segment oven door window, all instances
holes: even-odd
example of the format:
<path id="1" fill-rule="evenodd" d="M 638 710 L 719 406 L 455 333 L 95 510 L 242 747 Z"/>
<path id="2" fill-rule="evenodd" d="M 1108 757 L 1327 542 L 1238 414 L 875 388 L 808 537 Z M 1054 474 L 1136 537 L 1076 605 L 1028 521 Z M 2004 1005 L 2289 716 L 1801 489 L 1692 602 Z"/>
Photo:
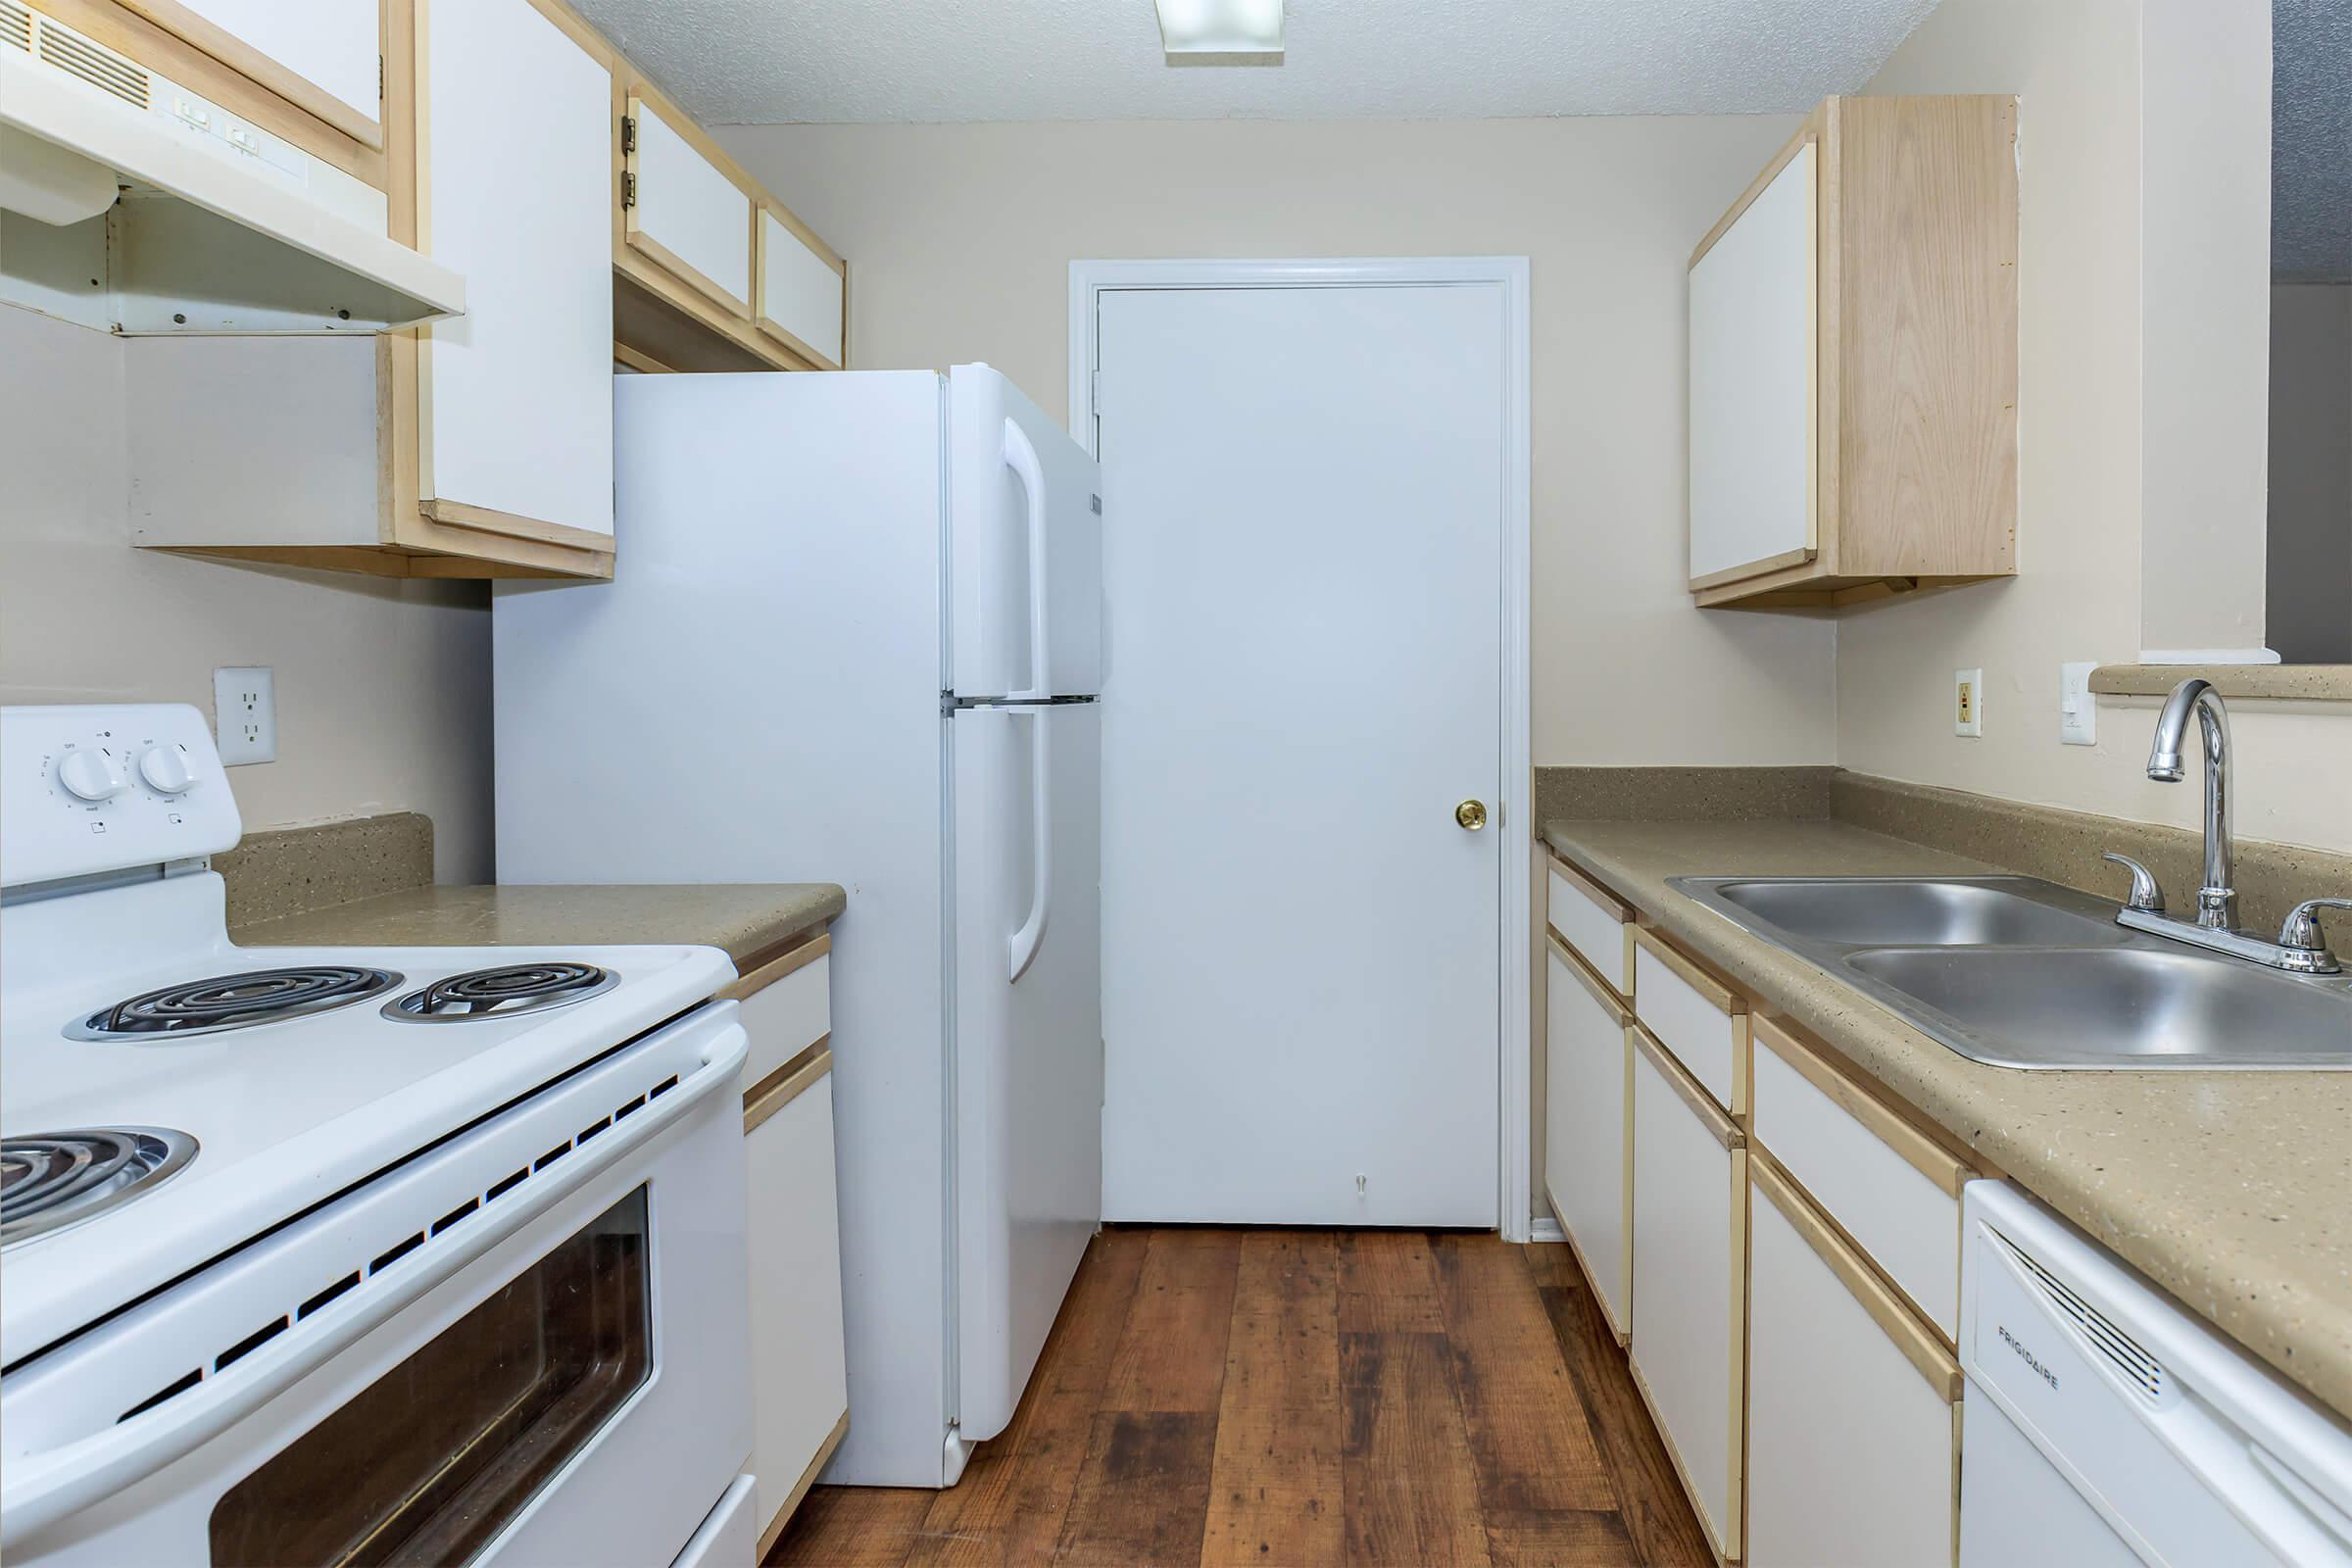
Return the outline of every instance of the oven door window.
<path id="1" fill-rule="evenodd" d="M 457 1564 L 471 1560 L 649 1377 L 650 1367 L 648 1200 L 641 1186 L 234 1487 L 217 1504 L 210 1521 L 211 1561 L 221 1568 L 303 1565 Z"/>

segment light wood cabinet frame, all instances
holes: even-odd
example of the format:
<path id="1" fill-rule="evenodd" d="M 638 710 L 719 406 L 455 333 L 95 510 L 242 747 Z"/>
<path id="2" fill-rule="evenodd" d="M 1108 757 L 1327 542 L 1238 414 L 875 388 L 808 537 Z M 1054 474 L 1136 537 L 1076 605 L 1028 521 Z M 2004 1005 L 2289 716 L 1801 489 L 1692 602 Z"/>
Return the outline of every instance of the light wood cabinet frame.
<path id="1" fill-rule="evenodd" d="M 1963 1373 L 1950 1348 L 1935 1329 L 1918 1318 L 1906 1300 L 1876 1272 L 1850 1241 L 1768 1156 L 1751 1148 L 1746 1171 L 1752 1188 L 1765 1196 L 1791 1225 L 1947 1404 L 1956 1404 L 1962 1396 Z"/>
<path id="2" fill-rule="evenodd" d="M 775 1071 L 744 1093 L 744 1130 L 747 1135 L 831 1072 L 830 1031 Z"/>
<path id="3" fill-rule="evenodd" d="M 1929 1131 L 1915 1115 L 1894 1106 L 1800 1041 L 1788 1028 L 1779 1021 L 1757 1016 L 1751 1020 L 1752 1039 L 1819 1090 L 1838 1107 L 1952 1198 L 1959 1198 L 1966 1183 L 1983 1175 L 1971 1160 L 1956 1152 L 1941 1135 Z"/>
<path id="4" fill-rule="evenodd" d="M 701 154 L 749 196 L 752 206 L 745 241 L 756 291 L 758 218 L 762 206 L 813 240 L 813 234 L 624 57 L 614 54 L 612 247 L 616 288 L 616 338 L 680 370 L 809 369 L 837 368 L 804 356 L 754 322 L 750 301 L 740 310 L 699 287 L 633 242 L 625 184 L 630 173 L 621 130 L 635 100 L 653 103 Z M 817 240 L 820 255 L 840 262 L 837 254 Z M 845 344 L 847 330 L 845 263 Z"/>
<path id="5" fill-rule="evenodd" d="M 848 319 L 847 264 L 826 243 L 780 203 L 763 194 L 755 201 L 753 265 L 754 306 L 751 314 L 758 329 L 781 343 L 796 357 L 818 369 L 842 369 L 847 362 Z M 769 315 L 767 303 L 768 240 L 766 226 L 759 220 L 763 213 L 777 220 L 841 279 L 842 342 L 838 361 L 795 335 Z"/>
<path id="6" fill-rule="evenodd" d="M 300 84 L 324 107 L 337 101 L 222 32 L 223 53 L 241 53 L 270 74 L 258 76 L 199 44 L 159 17 L 167 13 L 185 17 L 190 31 L 220 31 L 176 4 L 159 4 L 157 0 L 29 0 L 35 9 L 156 71 L 335 168 L 378 189 L 387 189 L 386 125 L 379 120 L 370 135 L 356 134 L 348 113 L 325 119 L 304 100 L 281 91 L 276 83 Z M 393 32 L 388 0 L 381 42 L 387 72 L 383 106 L 388 117 L 390 100 L 389 62 Z"/>
<path id="7" fill-rule="evenodd" d="M 1620 1095 L 1619 1254 L 1614 1263 L 1627 1299 L 1628 1321 L 1620 1323 L 1610 1309 L 1605 1293 L 1595 1292 L 1601 1317 L 1621 1348 L 1630 1340 L 1630 1320 L 1633 1238 L 1634 1123 L 1632 1078 L 1637 1019 L 1623 998 L 1556 931 L 1546 928 L 1545 939 L 1550 951 L 1558 956 L 1578 983 L 1617 1027 L 1623 1044 L 1619 1071 Z M 1568 1246 L 1588 1278 L 1596 1282 L 1600 1278 L 1595 1259 L 1587 1255 L 1572 1227 L 1556 1214 Z"/>
<path id="8" fill-rule="evenodd" d="M 1926 587 L 2014 575 L 2017 568 L 2018 224 L 2017 100 L 2009 95 L 1826 98 L 1692 251 L 1694 267 L 1802 147 L 1816 148 L 1813 432 L 1809 448 L 1812 555 L 1796 553 L 1690 580 L 1699 607 L 1843 607 Z"/>
<path id="9" fill-rule="evenodd" d="M 378 116 L 372 119 L 192 10 L 180 0 L 116 0 L 120 5 L 173 34 L 207 56 L 360 146 L 380 152 L 385 144 L 379 95 Z"/>
<path id="10" fill-rule="evenodd" d="M 718 1000 L 744 1000 L 763 990 L 830 953 L 831 947 L 829 932 L 821 931 L 812 936 L 786 944 L 771 956 L 760 959 L 716 993 Z"/>

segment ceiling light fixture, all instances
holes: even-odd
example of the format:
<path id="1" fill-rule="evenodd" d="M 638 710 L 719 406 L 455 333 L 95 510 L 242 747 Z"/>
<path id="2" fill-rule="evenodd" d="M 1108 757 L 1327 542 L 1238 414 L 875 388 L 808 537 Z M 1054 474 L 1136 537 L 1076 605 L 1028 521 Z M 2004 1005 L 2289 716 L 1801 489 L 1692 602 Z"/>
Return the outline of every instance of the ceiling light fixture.
<path id="1" fill-rule="evenodd" d="M 1169 66 L 1219 65 L 1281 65 L 1284 54 L 1283 0 L 1155 0 L 1165 60 Z"/>

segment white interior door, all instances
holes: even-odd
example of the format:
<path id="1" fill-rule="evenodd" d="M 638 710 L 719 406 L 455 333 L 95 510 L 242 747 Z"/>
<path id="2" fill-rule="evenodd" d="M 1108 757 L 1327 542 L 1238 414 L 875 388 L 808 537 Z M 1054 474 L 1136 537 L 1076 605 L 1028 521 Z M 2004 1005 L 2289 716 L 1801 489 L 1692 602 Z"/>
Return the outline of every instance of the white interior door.
<path id="1" fill-rule="evenodd" d="M 1458 802 L 1496 803 L 1501 767 L 1509 301 L 1502 285 L 1358 285 L 1105 289 L 1097 307 L 1098 441 L 1106 514 L 1103 810 L 1104 1215 L 1113 1220 L 1488 1226 L 1497 1222 L 1501 832 L 1457 826 Z"/>

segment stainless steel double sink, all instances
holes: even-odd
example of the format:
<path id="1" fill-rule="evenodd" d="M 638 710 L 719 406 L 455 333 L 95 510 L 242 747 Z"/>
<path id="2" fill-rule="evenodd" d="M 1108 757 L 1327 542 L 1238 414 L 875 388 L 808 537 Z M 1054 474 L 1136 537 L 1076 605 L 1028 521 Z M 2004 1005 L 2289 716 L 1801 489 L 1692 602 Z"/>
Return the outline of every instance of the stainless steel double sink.
<path id="1" fill-rule="evenodd" d="M 2008 1067 L 2084 1069 L 2352 1068 L 2352 976 L 2303 977 L 2174 944 L 2116 925 L 2115 906 L 2037 879 L 2016 876 L 1941 878 L 1690 876 L 1671 878 L 1668 884 L 1771 945 L 1820 966 L 1965 1057 Z"/>

